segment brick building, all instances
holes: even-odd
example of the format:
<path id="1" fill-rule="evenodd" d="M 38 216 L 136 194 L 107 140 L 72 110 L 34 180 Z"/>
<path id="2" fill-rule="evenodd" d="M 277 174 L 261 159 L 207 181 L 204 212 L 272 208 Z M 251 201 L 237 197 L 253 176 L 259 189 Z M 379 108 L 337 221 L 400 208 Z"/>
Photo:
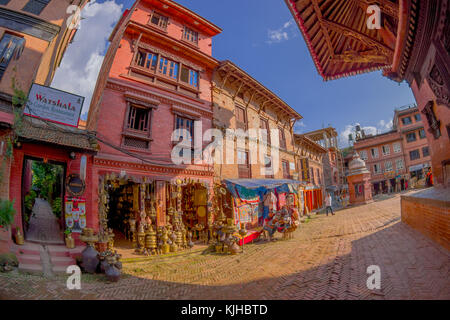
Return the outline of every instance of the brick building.
<path id="1" fill-rule="evenodd" d="M 300 115 L 276 95 L 233 63 L 229 61 L 222 61 L 215 71 L 213 81 L 214 127 L 222 131 L 225 137 L 227 129 L 235 130 L 240 129 L 246 131 L 250 129 L 261 130 L 268 142 L 267 153 L 262 160 L 258 147 L 258 136 L 249 136 L 242 139 L 243 143 L 238 145 L 237 137 L 233 135 L 232 146 L 224 145 L 223 164 L 215 164 L 215 176 L 220 181 L 227 178 L 260 178 L 293 179 L 297 169 L 295 159 L 293 128 L 295 121 L 302 119 Z M 230 152 L 234 154 L 229 164 L 226 160 Z M 278 152 L 278 157 L 274 157 L 271 153 L 272 148 Z M 277 136 L 271 135 L 272 129 Z"/>
<path id="2" fill-rule="evenodd" d="M 347 186 L 344 171 L 344 161 L 341 153 L 338 147 L 337 137 L 338 135 L 337 131 L 331 127 L 320 129 L 310 132 L 304 134 L 306 137 L 317 143 L 327 150 L 327 154 L 323 157 L 323 169 L 325 189 L 328 192 L 332 193 L 333 203 L 334 206 L 338 206 L 342 203 L 339 202 L 341 193 L 347 191 Z"/>
<path id="3" fill-rule="evenodd" d="M 324 205 L 325 187 L 324 171 L 323 160 L 327 157 L 328 153 L 327 149 L 316 143 L 304 135 L 298 134 L 294 134 L 295 146 L 296 162 L 298 170 L 298 179 L 304 183 L 303 194 L 303 199 L 304 205 L 303 212 L 310 212 L 314 210 L 321 209 Z"/>
<path id="4" fill-rule="evenodd" d="M 123 15 L 110 36 L 110 44 L 101 69 L 93 96 L 87 122 L 87 129 L 95 131 L 100 142 L 100 150 L 94 159 L 92 177 L 96 192 L 92 192 L 92 202 L 100 204 L 92 209 L 92 215 L 97 222 L 92 226 L 103 235 L 108 227 L 117 228 L 116 236 L 126 231 L 117 227 L 131 214 L 141 217 L 140 224 L 144 223 L 142 214 L 145 209 L 151 214 L 150 206 L 156 210 L 156 216 L 151 216 L 156 226 L 164 226 L 168 221 L 165 212 L 171 208 L 174 183 L 190 182 L 211 192 L 214 172 L 211 166 L 191 154 L 195 142 L 200 141 L 200 152 L 209 142 L 203 142 L 203 133 L 211 128 L 213 118 L 211 88 L 212 73 L 219 63 L 212 57 L 212 38 L 222 30 L 197 14 L 173 1 L 147 0 L 138 0 Z M 111 189 L 114 185 L 125 193 L 127 188 L 134 194 L 133 207 L 121 216 L 120 210 L 109 212 L 102 200 L 113 195 Z M 183 152 L 171 154 L 180 139 L 189 144 Z M 199 214 L 192 212 L 196 222 L 207 223 L 203 208 Z M 177 163 L 172 157 L 183 155 L 185 162 Z M 121 206 L 121 200 L 111 199 L 110 205 Z M 142 195 L 145 189 L 145 204 L 136 200 Z M 114 218 L 118 224 L 111 225 Z"/>
<path id="5" fill-rule="evenodd" d="M 367 169 L 371 172 L 371 177 L 370 181 L 372 185 L 373 194 L 386 193 L 396 191 L 405 190 L 408 184 L 409 178 L 405 163 L 405 159 L 404 148 L 402 143 L 403 139 L 400 133 L 395 129 L 385 133 L 357 138 L 354 144 L 354 148 L 359 154 L 361 158 L 365 162 Z"/>
<path id="6" fill-rule="evenodd" d="M 400 134 L 402 138 L 402 143 L 405 159 L 405 163 L 407 171 L 410 175 L 410 177 L 416 181 L 424 178 L 429 167 L 431 167 L 431 161 L 430 150 L 421 114 L 419 111 L 417 106 L 410 106 L 408 107 L 395 110 L 393 122 L 394 127 Z"/>

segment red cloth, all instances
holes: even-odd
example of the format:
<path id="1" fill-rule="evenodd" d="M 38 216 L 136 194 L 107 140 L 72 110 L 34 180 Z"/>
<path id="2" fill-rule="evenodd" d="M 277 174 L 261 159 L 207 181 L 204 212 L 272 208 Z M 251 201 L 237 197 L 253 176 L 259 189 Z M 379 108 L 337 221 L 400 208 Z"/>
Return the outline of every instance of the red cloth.
<path id="1" fill-rule="evenodd" d="M 250 232 L 242 239 L 240 239 L 238 244 L 241 246 L 250 242 L 253 240 L 257 239 L 261 233 L 262 232 L 254 231 L 249 231 L 251 230 L 247 231 Z"/>

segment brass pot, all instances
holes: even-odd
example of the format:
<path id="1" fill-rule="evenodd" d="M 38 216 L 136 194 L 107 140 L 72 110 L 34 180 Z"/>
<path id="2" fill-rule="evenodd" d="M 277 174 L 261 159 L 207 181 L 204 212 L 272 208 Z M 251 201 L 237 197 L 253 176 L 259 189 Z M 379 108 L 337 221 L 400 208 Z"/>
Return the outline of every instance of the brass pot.
<path id="1" fill-rule="evenodd" d="M 72 237 L 71 234 L 67 234 L 69 235 L 66 235 L 65 239 L 65 243 L 67 248 L 71 249 L 75 248 L 75 241 Z"/>
<path id="2" fill-rule="evenodd" d="M 24 243 L 24 238 L 20 231 L 20 229 L 17 229 L 15 236 L 15 241 L 17 245 L 23 245 Z"/>

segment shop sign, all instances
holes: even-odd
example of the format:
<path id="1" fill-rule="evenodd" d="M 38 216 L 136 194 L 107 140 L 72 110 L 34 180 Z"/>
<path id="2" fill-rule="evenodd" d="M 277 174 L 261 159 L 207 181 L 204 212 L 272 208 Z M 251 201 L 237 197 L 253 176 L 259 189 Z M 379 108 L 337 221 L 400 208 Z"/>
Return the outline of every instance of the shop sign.
<path id="1" fill-rule="evenodd" d="M 86 199 L 84 198 L 71 197 L 65 196 L 65 219 L 66 227 L 71 229 L 72 233 L 73 232 L 81 233 L 84 228 L 86 228 Z"/>
<path id="2" fill-rule="evenodd" d="M 85 187 L 85 182 L 82 180 L 78 174 L 72 174 L 68 176 L 66 186 L 67 191 L 73 196 L 80 196 L 84 193 Z"/>
<path id="3" fill-rule="evenodd" d="M 84 100 L 84 97 L 76 95 L 52 88 L 36 84 L 33 84 L 29 93 L 27 103 L 24 110 L 24 114 L 29 116 L 46 120 L 74 127 L 78 127 L 78 123 Z"/>

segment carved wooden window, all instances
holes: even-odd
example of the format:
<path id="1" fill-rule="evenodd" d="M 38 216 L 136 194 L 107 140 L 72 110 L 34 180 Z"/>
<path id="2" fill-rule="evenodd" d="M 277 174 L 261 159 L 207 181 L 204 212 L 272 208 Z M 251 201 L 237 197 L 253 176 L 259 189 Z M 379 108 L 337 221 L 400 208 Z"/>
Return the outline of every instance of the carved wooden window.
<path id="1" fill-rule="evenodd" d="M 0 44 L 0 81 L 9 64 L 12 59 L 17 60 L 20 56 L 23 50 L 25 44 L 25 40 L 23 38 L 12 35 L 8 33 L 5 33 L 2 38 Z"/>
<path id="2" fill-rule="evenodd" d="M 187 40 L 196 44 L 198 44 L 198 32 L 195 31 L 187 27 L 184 27 L 183 35 L 183 39 Z"/>
<path id="3" fill-rule="evenodd" d="M 421 115 L 418 113 L 414 115 L 414 118 L 416 122 L 422 121 L 421 120 Z"/>
<path id="4" fill-rule="evenodd" d="M 157 59 L 158 55 L 152 52 L 141 50 L 139 50 L 136 56 L 136 58 L 135 63 L 139 66 L 152 70 L 156 70 L 157 64 Z"/>
<path id="5" fill-rule="evenodd" d="M 383 156 L 386 156 L 390 154 L 390 146 L 388 145 L 384 145 L 383 147 L 382 145 L 382 150 Z"/>
<path id="6" fill-rule="evenodd" d="M 51 0 L 29 0 L 23 8 L 22 10 L 33 14 L 38 15 L 41 13 Z"/>
<path id="7" fill-rule="evenodd" d="M 168 24 L 169 18 L 154 11 L 150 19 L 150 23 L 161 28 L 161 29 L 166 30 Z"/>
<path id="8" fill-rule="evenodd" d="M 177 79 L 178 77 L 179 65 L 180 64 L 167 58 L 161 56 L 160 59 L 158 71 L 159 73 L 169 77 L 173 79 Z"/>
<path id="9" fill-rule="evenodd" d="M 398 143 L 394 143 L 393 145 L 394 153 L 400 153 L 401 151 L 401 144 L 397 142 Z"/>
<path id="10" fill-rule="evenodd" d="M 396 159 L 396 169 L 399 170 L 404 169 L 404 164 L 403 159 Z"/>
<path id="11" fill-rule="evenodd" d="M 375 174 L 380 174 L 381 172 L 381 168 L 380 164 L 375 164 L 373 165 L 374 173 Z"/>
<path id="12" fill-rule="evenodd" d="M 376 148 L 372 148 L 371 150 L 371 154 L 372 158 L 378 158 L 379 152 L 378 154 L 378 149 Z"/>
<path id="13" fill-rule="evenodd" d="M 269 124 L 267 119 L 260 118 L 260 127 L 262 130 L 263 138 L 263 142 L 264 140 L 268 143 L 266 144 L 270 144 L 270 137 Z"/>
<path id="14" fill-rule="evenodd" d="M 426 157 L 430 155 L 429 151 L 429 147 L 423 147 L 422 150 L 423 157 Z"/>
<path id="15" fill-rule="evenodd" d="M 129 110 L 127 128 L 130 129 L 144 132 L 148 132 L 149 128 L 149 123 L 150 113 L 148 109 L 141 108 L 136 106 L 131 106 Z"/>
<path id="16" fill-rule="evenodd" d="M 245 109 L 238 106 L 235 106 L 236 127 L 238 129 L 247 130 L 247 119 Z"/>
<path id="17" fill-rule="evenodd" d="M 426 138 L 425 130 L 424 129 L 420 129 L 419 131 L 419 135 L 420 139 L 422 139 Z"/>
<path id="18" fill-rule="evenodd" d="M 199 72 L 192 69 L 188 67 L 183 65 L 181 68 L 180 79 L 181 81 L 197 88 L 198 88 L 199 82 Z"/>
<path id="19" fill-rule="evenodd" d="M 122 134 L 123 138 L 122 142 L 124 146 L 136 149 L 148 149 L 151 141 L 151 131 L 152 111 L 155 106 L 129 98 L 127 98 L 128 105 L 124 122 L 124 126 Z"/>
<path id="20" fill-rule="evenodd" d="M 393 166 L 391 161 L 386 161 L 385 164 L 385 172 L 389 172 L 393 171 Z"/>
<path id="21" fill-rule="evenodd" d="M 274 178 L 274 174 L 273 173 L 274 169 L 272 167 L 272 158 L 269 156 L 265 155 L 264 158 L 265 163 L 264 164 L 265 174 L 266 178 Z"/>
<path id="22" fill-rule="evenodd" d="M 184 140 L 190 141 L 193 148 L 194 130 L 194 120 L 192 119 L 186 118 L 176 115 L 175 124 L 175 128 L 177 131 L 177 136 L 181 137 L 182 135 L 184 138 Z M 183 133 L 187 134 L 188 132 L 189 136 L 184 136 Z"/>
<path id="23" fill-rule="evenodd" d="M 419 149 L 415 149 L 417 150 L 410 151 L 410 159 L 411 161 L 419 159 L 420 157 Z"/>
<path id="24" fill-rule="evenodd" d="M 282 166 L 283 178 L 286 179 L 290 179 L 290 173 L 289 166 L 289 162 L 285 160 L 282 160 Z M 311 175 L 312 179 L 314 179 L 313 172 Z"/>
<path id="25" fill-rule="evenodd" d="M 246 151 L 239 150 L 237 151 L 238 163 L 238 172 L 239 178 L 251 178 L 251 169 L 249 161 L 249 153 Z"/>
<path id="26" fill-rule="evenodd" d="M 286 148 L 286 139 L 284 129 L 280 127 L 279 129 L 280 135 L 279 133 L 279 138 L 280 148 L 285 150 Z"/>
<path id="27" fill-rule="evenodd" d="M 410 132 L 412 133 L 408 133 L 406 136 L 406 139 L 408 143 L 411 142 L 413 142 L 417 140 L 416 135 L 416 133 L 414 132 Z"/>
<path id="28" fill-rule="evenodd" d="M 411 117 L 407 116 L 409 117 L 405 117 L 401 119 L 401 120 L 403 124 L 404 125 L 408 125 L 412 123 Z"/>

